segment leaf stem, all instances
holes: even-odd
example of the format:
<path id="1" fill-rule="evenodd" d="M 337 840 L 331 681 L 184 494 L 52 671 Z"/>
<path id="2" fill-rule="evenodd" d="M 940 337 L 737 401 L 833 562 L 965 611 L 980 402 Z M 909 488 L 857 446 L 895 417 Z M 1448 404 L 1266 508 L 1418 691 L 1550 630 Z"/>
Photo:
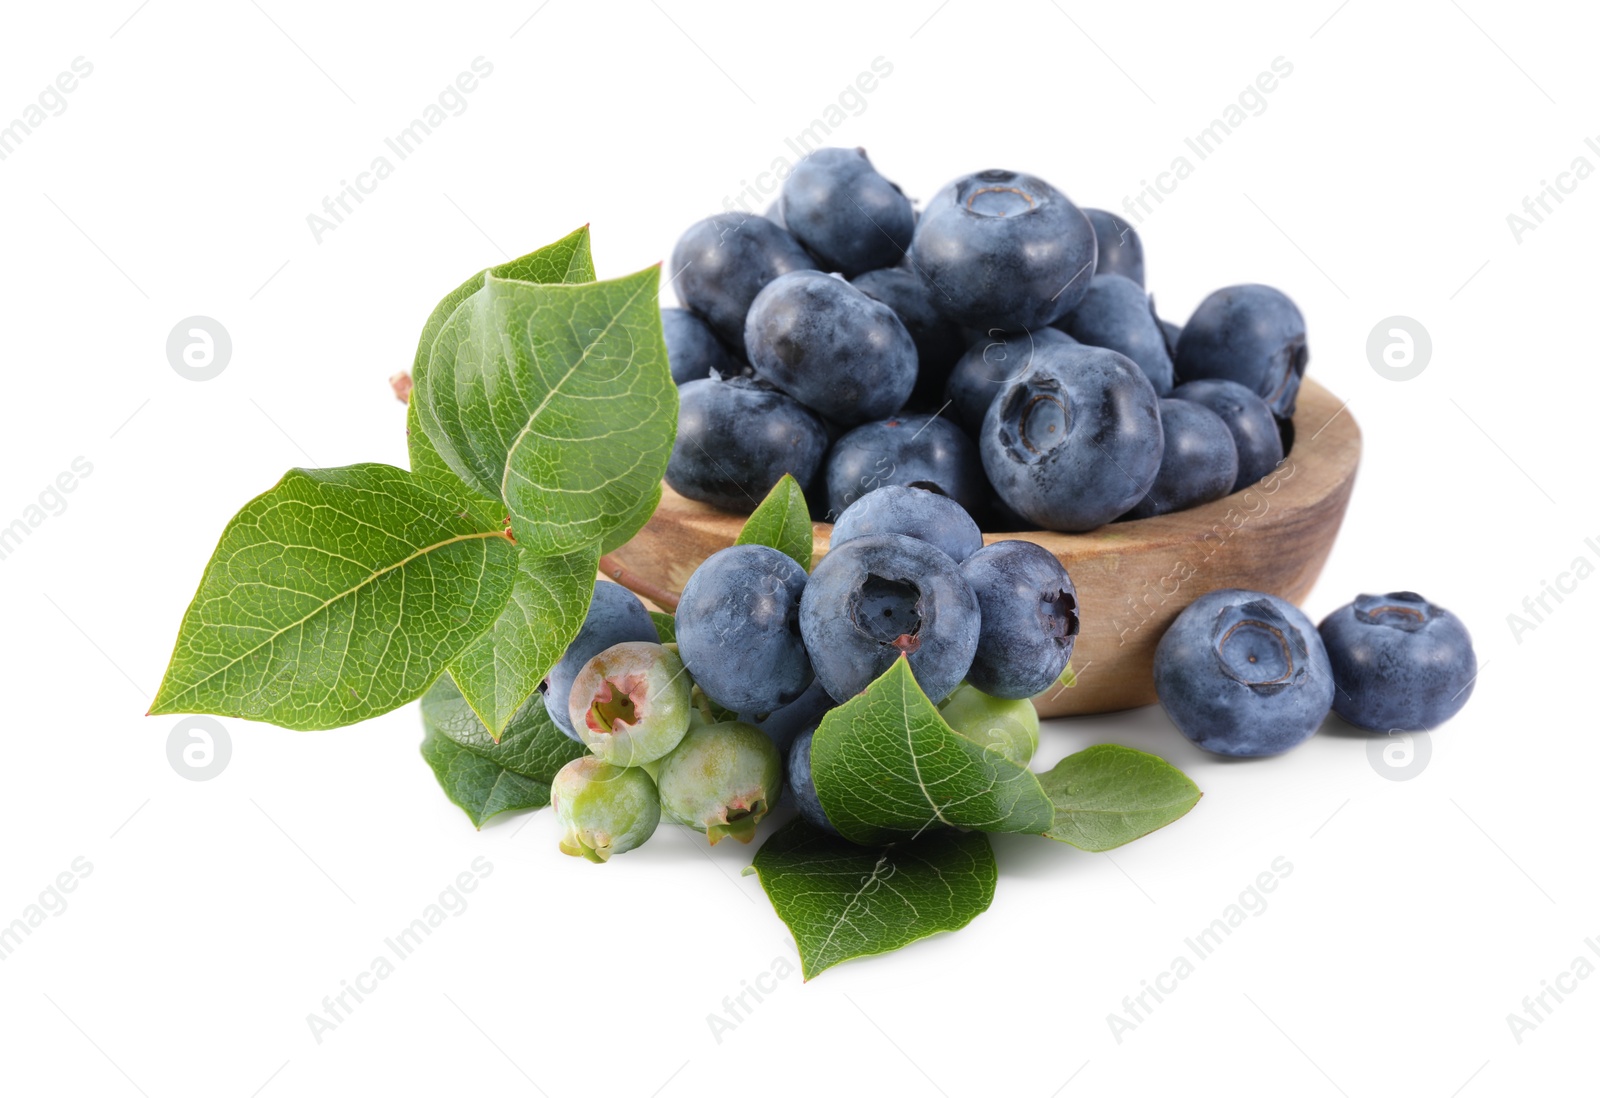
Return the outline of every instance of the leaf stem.
<path id="1" fill-rule="evenodd" d="M 599 569 L 602 574 L 627 589 L 653 602 L 664 610 L 675 611 L 679 602 L 679 595 L 646 578 L 633 573 L 608 553 L 600 558 Z"/>

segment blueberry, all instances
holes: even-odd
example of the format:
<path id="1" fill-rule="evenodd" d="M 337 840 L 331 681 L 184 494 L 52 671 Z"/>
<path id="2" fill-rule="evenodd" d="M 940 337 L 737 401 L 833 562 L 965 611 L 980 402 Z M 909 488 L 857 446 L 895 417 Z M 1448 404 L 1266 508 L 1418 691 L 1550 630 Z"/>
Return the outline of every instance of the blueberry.
<path id="1" fill-rule="evenodd" d="M 950 420 L 924 413 L 895 417 L 855 428 L 836 441 L 827 461 L 827 497 L 830 514 L 838 517 L 855 500 L 876 488 L 892 484 L 921 488 L 950 497 L 970 514 L 983 513 L 989 493 L 978 452 L 970 439 Z"/>
<path id="2" fill-rule="evenodd" d="M 1469 632 L 1456 616 L 1410 591 L 1379 595 L 1365 594 L 1326 617 L 1318 629 L 1329 656 L 1336 690 L 1332 709 L 1350 723 L 1371 731 L 1419 731 L 1433 728 L 1454 716 L 1470 698 L 1478 668 Z"/>
<path id="3" fill-rule="evenodd" d="M 634 767 L 659 759 L 679 744 L 689 726 L 692 684 L 677 653 L 655 642 L 625 642 L 609 647 L 585 664 L 574 681 L 568 699 L 568 718 L 596 757 L 618 766 Z"/>
<path id="4" fill-rule="evenodd" d="M 961 565 L 961 573 L 971 587 L 980 606 L 981 622 L 978 647 L 967 677 L 972 686 L 988 695 L 1005 699 L 1026 699 L 1046 691 L 1058 680 L 1071 658 L 1080 623 L 1076 590 L 1065 568 L 1053 554 L 1030 541 L 1008 540 L 992 543 L 972 555 Z"/>
<path id="5" fill-rule="evenodd" d="M 1265 285 L 1247 284 L 1217 290 L 1203 301 L 1180 333 L 1176 361 L 1178 379 L 1185 382 L 1202 378 L 1220 378 L 1238 381 L 1261 396 L 1277 416 L 1292 415 L 1309 356 L 1304 318 L 1293 302 L 1281 292 Z"/>
<path id="6" fill-rule="evenodd" d="M 811 729 L 798 736 L 789 749 L 787 778 L 789 786 L 801 816 L 814 827 L 827 834 L 837 836 L 839 832 L 826 815 L 817 793 L 811 769 L 811 752 L 815 729 Z"/>
<path id="7" fill-rule="evenodd" d="M 1083 344 L 1115 350 L 1137 363 L 1160 395 L 1169 392 L 1174 384 L 1173 364 L 1166 346 L 1165 338 L 1147 295 L 1139 284 L 1119 274 L 1100 274 L 1093 278 L 1083 299 L 1060 323 L 1067 333 Z"/>
<path id="8" fill-rule="evenodd" d="M 907 404 L 917 410 L 937 410 L 942 404 L 947 378 L 968 345 L 960 328 L 941 314 L 934 306 L 928 287 L 914 271 L 906 268 L 886 268 L 867 272 L 853 279 L 851 283 L 863 292 L 893 309 L 912 337 L 917 353 L 917 380 Z"/>
<path id="9" fill-rule="evenodd" d="M 1204 379 L 1185 383 L 1175 388 L 1170 395 L 1175 399 L 1192 401 L 1208 408 L 1222 418 L 1233 437 L 1238 457 L 1238 474 L 1231 490 L 1235 492 L 1255 483 L 1275 469 L 1284 457 L 1284 448 L 1278 425 L 1266 403 L 1252 391 L 1232 380 Z"/>
<path id="10" fill-rule="evenodd" d="M 954 732 L 1021 767 L 1027 767 L 1039 745 L 1039 720 L 1037 712 L 1030 701 L 998 698 L 983 693 L 970 683 L 962 683 L 939 707 L 941 715 Z"/>
<path id="11" fill-rule="evenodd" d="M 739 713 L 739 720 L 755 725 L 772 740 L 781 754 L 786 754 L 790 745 L 799 734 L 816 728 L 822 719 L 836 704 L 820 683 L 814 681 L 801 696 L 791 703 L 768 714 L 752 713 Z"/>
<path id="12" fill-rule="evenodd" d="M 743 341 L 755 375 L 833 421 L 852 425 L 898 412 L 909 396 L 918 376 L 915 342 L 892 308 L 870 297 L 844 280 L 816 272 L 797 272 L 776 278 L 763 289 L 750 307 Z"/>
<path id="13" fill-rule="evenodd" d="M 1238 476 L 1238 456 L 1233 437 L 1224 421 L 1206 406 L 1187 400 L 1161 399 L 1160 410 L 1164 447 L 1157 476 L 1145 495 L 1126 515 L 1131 519 L 1147 518 L 1182 510 L 1229 495 Z"/>
<path id="14" fill-rule="evenodd" d="M 1098 255 L 1095 274 L 1120 274 L 1143 288 L 1145 282 L 1145 269 L 1142 243 L 1137 233 L 1129 223 L 1116 214 L 1100 209 L 1084 208 L 1083 212 L 1093 227 L 1097 243 Z"/>
<path id="15" fill-rule="evenodd" d="M 1036 351 L 1030 372 L 1005 386 L 988 409 L 979 437 L 984 469 L 998 494 L 1019 515 L 1048 529 L 1074 532 L 1091 530 L 1118 517 L 1143 498 L 1159 471 L 1163 448 L 1158 398 L 1149 381 L 1132 361 L 1114 351 L 1080 346 L 1053 346 Z"/>
<path id="16" fill-rule="evenodd" d="M 781 195 L 770 202 L 762 215 L 780 227 L 787 229 L 783 216 Z"/>
<path id="17" fill-rule="evenodd" d="M 602 651 L 624 641 L 656 641 L 658 635 L 648 611 L 634 594 L 616 583 L 600 581 L 595 584 L 593 597 L 583 623 L 561 658 L 548 673 L 544 690 L 544 703 L 551 719 L 572 740 L 583 742 L 568 716 L 568 700 L 574 679 L 587 662 Z"/>
<path id="18" fill-rule="evenodd" d="M 660 820 L 660 804 L 656 785 L 645 771 L 612 765 L 590 755 L 571 760 L 553 777 L 550 788 L 551 804 L 563 834 L 558 847 L 564 853 L 598 863 L 606 862 L 611 856 L 634 849 L 651 837 Z"/>
<path id="19" fill-rule="evenodd" d="M 679 385 L 715 374 L 725 377 L 737 372 L 737 367 L 732 357 L 704 320 L 684 309 L 664 307 L 661 311 L 663 332 L 674 382 Z"/>
<path id="20" fill-rule="evenodd" d="M 1165 345 L 1169 356 L 1174 363 L 1174 369 L 1176 373 L 1177 346 L 1181 335 L 1182 327 L 1175 323 L 1158 317 L 1158 323 L 1162 331 Z"/>
<path id="21" fill-rule="evenodd" d="M 910 248 L 914 224 L 912 205 L 898 187 L 874 170 L 863 149 L 823 148 L 811 153 L 795 165 L 783 184 L 780 204 L 783 221 L 793 236 L 827 267 L 851 278 L 866 271 L 897 264 Z"/>
<path id="22" fill-rule="evenodd" d="M 954 321 L 973 328 L 1021 332 L 1043 328 L 1069 311 L 1083 295 L 1096 265 L 1096 233 L 1087 218 L 1066 196 L 1038 177 L 1002 170 L 989 170 L 960 178 L 945 186 L 930 202 L 917 224 L 911 255 L 915 267 L 928 286 L 936 306 Z"/>
<path id="23" fill-rule="evenodd" d="M 817 677 L 833 698 L 842 702 L 861 692 L 904 653 L 923 692 L 934 702 L 944 699 L 966 675 L 978 643 L 980 625 L 978 601 L 953 560 L 932 545 L 901 535 L 889 534 L 856 538 L 830 551 L 815 568 L 801 601 L 801 631 Z"/>
<path id="24" fill-rule="evenodd" d="M 728 710 L 768 713 L 796 700 L 812 682 L 813 675 L 798 628 L 799 603 L 807 578 L 805 570 L 785 553 L 763 545 L 732 545 L 713 554 L 694 571 L 684 587 L 676 613 L 676 637 L 680 656 L 696 684 L 713 700 Z"/>
<path id="25" fill-rule="evenodd" d="M 1184 736 L 1208 752 L 1247 757 L 1281 754 L 1312 736 L 1330 711 L 1334 690 L 1327 653 L 1313 625 L 1299 609 L 1275 595 L 1226 588 L 1206 594 L 1183 610 L 1158 644 L 1154 664 L 1155 685 L 1162 706 Z"/>
<path id="26" fill-rule="evenodd" d="M 686 383 L 679 391 L 678 430 L 666 472 L 666 482 L 679 494 L 727 510 L 748 514 L 787 471 L 805 488 L 816 476 L 829 445 L 829 428 L 816 414 L 788 396 L 748 378 L 704 379 Z"/>
<path id="27" fill-rule="evenodd" d="M 777 802 L 782 790 L 781 759 L 773 742 L 756 728 L 741 721 L 693 726 L 674 750 L 661 761 L 658 780 L 662 810 L 672 820 L 706 833 L 712 846 L 727 836 L 747 844 L 753 839 L 757 825 Z"/>
<path id="28" fill-rule="evenodd" d="M 934 545 L 956 562 L 961 562 L 983 547 L 982 533 L 969 514 L 956 502 L 941 494 L 914 487 L 887 485 L 862 495 L 847 507 L 834 522 L 830 546 L 835 547 L 854 538 L 885 533 L 902 534 Z"/>
<path id="29" fill-rule="evenodd" d="M 1036 350 L 1053 345 L 1070 345 L 1076 342 L 1064 332 L 1051 326 L 1010 336 L 997 332 L 993 336 L 977 335 L 952 371 L 945 392 L 950 414 L 970 435 L 977 436 L 992 400 L 1006 383 L 1021 377 L 1029 369 Z"/>
<path id="30" fill-rule="evenodd" d="M 672 281 L 681 304 L 706 319 L 718 336 L 729 346 L 742 346 L 746 313 L 759 292 L 768 282 L 785 273 L 817 267 L 814 261 L 788 232 L 764 217 L 740 212 L 718 213 L 691 226 L 675 245 L 671 260 Z"/>

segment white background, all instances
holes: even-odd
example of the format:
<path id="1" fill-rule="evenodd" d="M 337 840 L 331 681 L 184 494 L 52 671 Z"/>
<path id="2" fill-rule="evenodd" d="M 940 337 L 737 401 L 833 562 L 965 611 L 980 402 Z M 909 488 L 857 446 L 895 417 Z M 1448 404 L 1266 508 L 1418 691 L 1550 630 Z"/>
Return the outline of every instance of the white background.
<path id="1" fill-rule="evenodd" d="M 1594 250 L 1600 179 L 1588 179 L 1519 243 L 1505 217 L 1600 137 L 1593 27 L 1560 3 L 1009 3 L 756 5 L 540 0 L 472 6 L 125 0 L 113 4 L 13 6 L 0 42 L 0 121 L 15 116 L 80 55 L 94 71 L 0 166 L 0 264 L 6 375 L 0 526 L 18 517 L 80 455 L 94 470 L 0 567 L 8 709 L 0 775 L 0 924 L 17 916 L 79 856 L 93 865 L 68 903 L 0 964 L 0 1087 L 11 1093 L 250 1095 L 367 1093 L 1120 1095 L 1157 1093 L 1479 1095 L 1592 1092 L 1600 979 L 1588 979 L 1518 1044 L 1506 1019 L 1600 938 L 1600 891 L 1594 877 L 1596 578 L 1584 581 L 1518 642 L 1506 618 L 1594 546 Z M 1247 280 L 1284 287 L 1309 317 L 1313 374 L 1342 397 L 1366 434 L 1363 469 L 1340 541 L 1306 609 L 1316 619 L 1361 591 L 1415 588 L 1455 610 L 1473 629 L 1484 673 L 1465 713 L 1431 737 L 1431 763 L 1411 781 L 1386 780 L 1362 739 L 1330 729 L 1284 759 L 1232 765 L 1190 749 L 1157 709 L 1047 725 L 1040 764 L 1100 740 L 1157 750 L 1188 771 L 1207 795 L 1180 824 L 1108 856 L 1004 837 L 995 906 L 964 931 L 802 981 L 792 974 L 718 1042 L 706 1018 L 790 953 L 787 936 L 733 843 L 708 852 L 675 828 L 605 869 L 558 855 L 549 812 L 471 827 L 420 760 L 415 706 L 354 728 L 306 735 L 231 720 L 232 763 L 207 783 L 180 778 L 165 752 L 174 718 L 144 719 L 186 602 L 225 520 L 290 466 L 404 459 L 402 411 L 387 392 L 433 303 L 465 275 L 591 223 L 602 278 L 663 259 L 680 231 L 765 168 L 878 56 L 894 69 L 836 133 L 922 199 L 955 174 L 999 165 L 1042 173 L 1083 204 L 1117 209 L 1280 55 L 1294 72 L 1141 226 L 1157 302 L 1180 322 L 1211 288 Z M 469 903 L 319 1044 L 305 1022 L 479 855 L 494 866 Z M 480 55 L 494 74 L 339 227 L 317 243 L 305 219 Z M 1269 902 L 1119 1044 L 1106 1021 L 1280 855 L 1294 867 Z M 1396 384 L 1367 363 L 1368 331 L 1393 313 L 1418 318 L 1433 335 L 1434 360 L 1418 379 Z M 221 320 L 235 348 L 220 378 L 194 384 L 167 365 L 167 332 L 194 313 Z"/>

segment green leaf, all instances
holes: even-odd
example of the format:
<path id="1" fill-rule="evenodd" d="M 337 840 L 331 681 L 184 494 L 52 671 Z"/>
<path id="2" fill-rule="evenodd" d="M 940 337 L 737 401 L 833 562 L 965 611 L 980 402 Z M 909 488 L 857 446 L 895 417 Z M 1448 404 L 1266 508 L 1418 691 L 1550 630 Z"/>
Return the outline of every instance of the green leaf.
<path id="1" fill-rule="evenodd" d="M 812 773 L 824 812 L 846 839 L 868 845 L 942 826 L 985 831 L 1042 833 L 1052 828 L 1052 803 L 1032 773 L 954 732 L 918 686 L 903 655 L 863 692 L 830 711 L 818 726 L 812 745 Z"/>
<path id="2" fill-rule="evenodd" d="M 675 619 L 673 615 L 657 611 L 649 611 L 661 644 L 672 644 L 676 642 L 675 629 Z"/>
<path id="3" fill-rule="evenodd" d="M 1043 833 L 1048 837 L 1089 851 L 1104 851 L 1121 846 L 1175 821 L 1193 808 L 1203 794 L 1187 776 L 1161 758 L 1130 748 L 1110 744 L 1092 747 L 1065 758 L 1039 779 L 1055 806 L 1055 823 Z"/>
<path id="4" fill-rule="evenodd" d="M 474 516 L 470 499 L 445 491 L 437 481 L 385 465 L 367 464 L 327 470 L 291 470 L 277 485 L 245 506 L 227 525 L 181 625 L 174 652 L 150 713 L 205 713 L 268 721 L 292 729 L 318 729 L 350 724 L 387 711 L 420 696 L 464 647 L 491 625 L 506 603 L 515 572 L 515 549 L 499 525 Z"/>
<path id="5" fill-rule="evenodd" d="M 540 694 L 528 698 L 509 723 L 498 744 L 470 708 L 449 675 L 444 675 L 422 696 L 421 711 L 425 734 L 420 750 L 450 800 L 462 808 L 477 828 L 499 812 L 545 807 L 550 801 L 550 783 L 557 771 L 568 762 L 587 753 L 586 747 L 564 735 L 549 717 Z"/>
<path id="6" fill-rule="evenodd" d="M 813 552 L 813 533 L 808 506 L 801 487 L 792 475 L 785 473 L 746 521 L 735 544 L 757 544 L 771 547 L 785 553 L 798 562 L 804 570 L 810 571 Z"/>
<path id="7" fill-rule="evenodd" d="M 988 908 L 993 898 L 998 869 L 988 839 L 983 833 L 935 832 L 912 841 L 881 847 L 861 847 L 823 833 L 797 818 L 771 836 L 755 855 L 752 867 L 780 917 L 793 933 L 800 955 L 805 980 L 844 960 L 888 952 L 936 933 L 960 929 Z"/>
<path id="8" fill-rule="evenodd" d="M 505 500 L 519 546 L 540 556 L 568 553 L 595 543 L 614 548 L 643 526 L 651 511 L 646 499 L 658 491 L 676 429 L 677 396 L 668 365 L 657 303 L 659 268 L 653 267 L 623 279 L 580 285 L 543 285 L 486 276 L 484 286 L 460 303 L 438 333 L 412 391 L 420 425 L 446 465 L 478 492 Z"/>
<path id="9" fill-rule="evenodd" d="M 434 341 L 457 306 L 483 287 L 488 276 L 539 283 L 588 283 L 595 279 L 590 247 L 589 229 L 587 225 L 557 241 L 513 261 L 475 273 L 442 299 L 426 320 L 415 355 L 412 372 L 414 386 L 426 371 L 427 363 Z M 416 421 L 417 401 L 412 399 L 407 414 L 408 441 L 412 471 L 450 470 Z M 498 491 L 492 491 L 487 496 L 498 501 Z"/>
<path id="10" fill-rule="evenodd" d="M 579 631 L 592 599 L 599 553 L 595 546 L 569 554 L 541 558 L 521 549 L 517 551 L 517 574 L 505 607 L 490 629 L 466 646 L 448 665 L 450 674 L 474 712 L 496 737 L 535 691 Z"/>
<path id="11" fill-rule="evenodd" d="M 505 505 L 496 497 L 483 496 L 468 486 L 453 472 L 427 440 L 418 423 L 415 402 L 409 402 L 406 412 L 409 460 L 411 471 L 418 480 L 430 483 L 439 493 L 459 495 L 465 502 L 465 508 L 476 520 L 488 524 L 502 524 L 505 517 Z"/>
<path id="12" fill-rule="evenodd" d="M 1063 688 L 1069 689 L 1074 688 L 1077 684 L 1076 676 L 1069 660 L 1058 679 L 1058 685 Z"/>

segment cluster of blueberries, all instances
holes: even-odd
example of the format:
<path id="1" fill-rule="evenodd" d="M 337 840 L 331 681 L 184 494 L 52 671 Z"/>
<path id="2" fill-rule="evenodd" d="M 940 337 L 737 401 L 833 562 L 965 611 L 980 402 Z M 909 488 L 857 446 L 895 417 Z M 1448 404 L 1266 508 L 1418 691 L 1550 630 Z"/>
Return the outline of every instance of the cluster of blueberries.
<path id="1" fill-rule="evenodd" d="M 1091 530 L 1116 519 L 1152 517 L 1220 498 L 1259 480 L 1282 460 L 1308 355 L 1304 318 L 1289 297 L 1266 285 L 1236 285 L 1211 294 L 1182 328 L 1158 318 L 1144 284 L 1143 245 L 1131 225 L 1104 210 L 1081 210 L 1051 184 L 1031 175 L 990 169 L 948 183 L 921 211 L 857 149 L 825 148 L 797 163 L 766 216 L 724 212 L 691 225 L 672 253 L 673 284 L 683 308 L 662 309 L 663 329 L 680 400 L 679 430 L 665 479 L 682 496 L 747 513 L 787 471 L 806 488 L 814 519 L 833 520 L 867 492 L 885 485 L 916 486 L 949 496 L 990 529 Z"/>
<path id="2" fill-rule="evenodd" d="M 554 722 L 593 753 L 566 765 L 551 785 L 564 851 L 600 862 L 640 844 L 653 833 L 662 815 L 707 834 L 711 844 L 730 836 L 747 843 L 787 785 L 801 814 L 818 829 L 837 834 L 818 798 L 811 770 L 812 736 L 828 710 L 860 693 L 901 656 L 951 729 L 1022 767 L 1039 747 L 1039 722 L 1030 699 L 1055 685 L 1068 666 L 1080 624 L 1076 589 L 1058 558 L 1030 541 L 985 541 L 972 517 L 949 497 L 910 486 L 885 486 L 849 504 L 834 525 L 830 550 L 810 575 L 791 557 L 764 545 L 733 545 L 706 558 L 686 583 L 674 618 L 675 642 L 663 645 L 643 603 L 616 583 L 599 582 L 586 621 L 547 679 L 544 701 Z M 1309 739 L 1332 710 L 1359 728 L 1381 732 L 1426 730 L 1452 717 L 1469 698 L 1478 671 L 1470 637 L 1457 617 L 1411 592 L 1360 596 L 1315 627 L 1297 607 L 1271 594 L 1232 589 L 1209 592 L 1182 611 L 1156 648 L 1155 683 L 1162 705 L 1184 735 L 1207 752 L 1242 757 L 1277 755 Z"/>
<path id="3" fill-rule="evenodd" d="M 675 643 L 662 645 L 651 617 L 632 592 L 601 581 L 581 630 L 547 678 L 544 702 L 554 723 L 593 752 L 565 766 L 552 783 L 552 802 L 563 831 L 562 850 L 598 861 L 640 845 L 663 816 L 706 833 L 712 844 L 727 836 L 747 843 L 788 782 L 800 810 L 814 825 L 833 833 L 810 776 L 811 736 L 828 710 L 859 693 L 903 655 L 920 687 L 955 731 L 1025 767 L 1038 747 L 1038 717 L 1029 699 L 1054 685 L 1067 667 L 1079 626 L 1076 590 L 1056 557 L 1031 542 L 1007 539 L 986 545 L 975 521 L 953 500 L 921 488 L 888 485 L 860 497 L 838 517 L 829 551 L 810 575 L 790 557 L 766 545 L 735 545 L 711 555 L 691 574 L 675 612 Z"/>
<path id="4" fill-rule="evenodd" d="M 1469 632 L 1457 617 L 1413 592 L 1363 594 L 1314 625 L 1296 606 L 1274 595 L 1237 589 L 1208 592 L 1184 609 L 1158 643 L 1154 668 L 1156 689 L 1163 708 L 1186 737 L 1205 750 L 1233 757 L 1279 755 L 1313 736 L 1331 711 L 1358 728 L 1381 734 L 1430 730 L 1454 716 L 1470 698 L 1478 670 Z"/>

